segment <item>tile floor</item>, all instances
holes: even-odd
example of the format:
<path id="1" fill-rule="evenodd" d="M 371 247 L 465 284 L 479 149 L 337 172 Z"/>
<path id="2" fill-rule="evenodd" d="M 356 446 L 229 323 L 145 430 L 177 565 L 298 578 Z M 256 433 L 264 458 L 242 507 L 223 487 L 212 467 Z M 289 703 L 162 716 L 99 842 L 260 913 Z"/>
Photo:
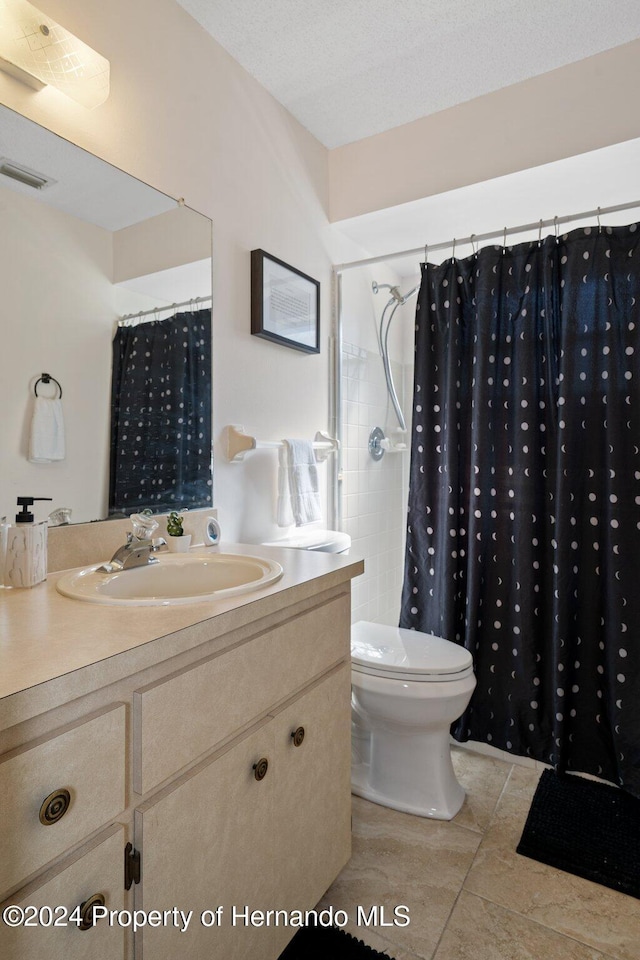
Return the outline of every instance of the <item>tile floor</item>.
<path id="1" fill-rule="evenodd" d="M 346 929 L 373 947 L 399 960 L 640 960 L 640 900 L 517 855 L 515 851 L 541 770 L 515 765 L 453 747 L 454 767 L 467 792 L 466 804 L 452 822 L 434 821 L 401 813 L 353 797 L 353 857 L 320 903 L 347 911 L 350 921 Z M 383 904 L 387 921 L 398 903 L 410 908 L 411 923 L 406 927 L 356 927 L 357 906 L 369 907 Z"/>

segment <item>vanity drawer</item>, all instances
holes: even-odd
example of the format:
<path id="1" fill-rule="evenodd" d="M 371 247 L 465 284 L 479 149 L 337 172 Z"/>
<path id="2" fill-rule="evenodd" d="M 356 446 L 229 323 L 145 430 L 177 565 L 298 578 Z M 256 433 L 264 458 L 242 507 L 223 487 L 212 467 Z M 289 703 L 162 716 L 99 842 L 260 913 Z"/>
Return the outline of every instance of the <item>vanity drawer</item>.
<path id="1" fill-rule="evenodd" d="M 52 870 L 12 896 L 0 906 L 0 912 L 6 905 L 17 905 L 25 911 L 30 926 L 11 928 L 0 922 L 0 956 L 5 960 L 82 960 L 88 957 L 104 960 L 124 960 L 127 932 L 116 924 L 110 926 L 104 918 L 88 929 L 81 929 L 75 921 L 68 919 L 76 908 L 97 894 L 103 898 L 105 908 L 120 911 L 124 909 L 123 858 L 125 831 L 122 826 L 109 828 L 67 860 L 58 870 Z M 48 907 L 53 913 L 50 923 Z"/>
<path id="2" fill-rule="evenodd" d="M 125 705 L 117 704 L 93 713 L 81 721 L 55 731 L 49 736 L 27 744 L 0 757 L 0 794 L 3 825 L 7 828 L 0 835 L 0 892 L 13 889 L 23 880 L 110 821 L 125 809 Z M 51 796 L 48 806 L 44 801 Z"/>
<path id="3" fill-rule="evenodd" d="M 239 645 L 134 692 L 134 789 L 142 795 L 288 696 L 341 659 L 349 657 L 350 596 L 341 595 Z"/>

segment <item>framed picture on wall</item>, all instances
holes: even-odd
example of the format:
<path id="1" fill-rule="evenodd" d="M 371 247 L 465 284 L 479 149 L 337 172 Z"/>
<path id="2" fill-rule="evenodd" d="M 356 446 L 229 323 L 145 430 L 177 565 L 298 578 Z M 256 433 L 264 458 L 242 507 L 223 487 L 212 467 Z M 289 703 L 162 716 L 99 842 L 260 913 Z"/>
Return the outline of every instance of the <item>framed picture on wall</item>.
<path id="1" fill-rule="evenodd" d="M 255 335 L 304 352 L 320 353 L 320 283 L 302 272 L 260 249 L 251 251 L 251 332 Z"/>

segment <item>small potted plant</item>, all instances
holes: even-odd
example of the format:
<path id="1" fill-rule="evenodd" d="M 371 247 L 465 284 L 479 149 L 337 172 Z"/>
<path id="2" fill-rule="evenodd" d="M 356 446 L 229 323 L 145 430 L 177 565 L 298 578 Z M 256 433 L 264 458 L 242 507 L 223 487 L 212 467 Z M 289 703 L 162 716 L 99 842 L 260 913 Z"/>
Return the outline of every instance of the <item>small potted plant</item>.
<path id="1" fill-rule="evenodd" d="M 173 552 L 184 552 L 188 551 L 191 541 L 191 534 L 185 534 L 183 527 L 183 517 L 176 512 L 178 511 L 172 511 L 167 519 L 168 549 Z"/>

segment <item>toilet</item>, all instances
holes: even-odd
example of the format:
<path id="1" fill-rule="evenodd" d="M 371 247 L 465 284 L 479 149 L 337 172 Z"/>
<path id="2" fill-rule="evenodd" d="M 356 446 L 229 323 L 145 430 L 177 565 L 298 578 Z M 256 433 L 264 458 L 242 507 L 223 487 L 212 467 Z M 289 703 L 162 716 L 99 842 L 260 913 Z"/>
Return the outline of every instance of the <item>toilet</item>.
<path id="1" fill-rule="evenodd" d="M 359 620 L 351 629 L 352 729 L 352 792 L 376 803 L 419 816 L 449 820 L 457 814 L 464 802 L 465 792 L 457 780 L 452 765 L 449 740 L 449 727 L 466 709 L 476 684 L 471 654 L 463 647 L 442 638 L 416 631 Z M 312 528 L 263 545 L 346 554 L 352 542 L 348 535 L 338 531 Z"/>
<path id="2" fill-rule="evenodd" d="M 449 738 L 449 727 L 466 709 L 476 684 L 471 654 L 463 647 L 439 637 L 407 629 L 360 621 L 351 628 L 352 689 L 352 792 L 373 802 L 419 816 L 449 820 L 457 814 L 464 802 L 465 792 L 457 780 L 452 765 Z"/>

